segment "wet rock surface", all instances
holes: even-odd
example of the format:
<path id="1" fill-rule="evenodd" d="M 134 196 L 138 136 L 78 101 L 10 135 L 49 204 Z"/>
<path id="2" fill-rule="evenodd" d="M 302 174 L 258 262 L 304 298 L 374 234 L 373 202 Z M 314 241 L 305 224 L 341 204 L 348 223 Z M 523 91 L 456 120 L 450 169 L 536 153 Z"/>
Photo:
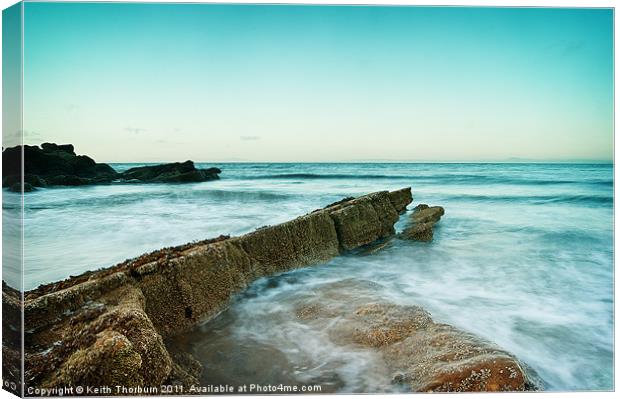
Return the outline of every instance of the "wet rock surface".
<path id="1" fill-rule="evenodd" d="M 433 237 L 433 227 L 445 213 L 444 208 L 437 206 L 430 207 L 425 204 L 420 204 L 414 208 L 414 210 L 409 219 L 409 225 L 399 234 L 399 238 L 416 241 L 432 241 Z"/>
<path id="2" fill-rule="evenodd" d="M 392 384 L 406 386 L 408 390 L 416 392 L 496 391 L 515 391 L 536 390 L 539 386 L 525 373 L 525 367 L 511 354 L 501 349 L 494 344 L 460 329 L 434 321 L 429 313 L 420 307 L 400 305 L 387 301 L 374 293 L 373 286 L 378 284 L 369 281 L 350 279 L 314 288 L 312 296 L 300 299 L 296 309 L 296 316 L 302 322 L 319 329 L 327 329 L 331 340 L 343 346 L 352 344 L 375 349 L 381 353 L 386 364 L 392 375 Z"/>

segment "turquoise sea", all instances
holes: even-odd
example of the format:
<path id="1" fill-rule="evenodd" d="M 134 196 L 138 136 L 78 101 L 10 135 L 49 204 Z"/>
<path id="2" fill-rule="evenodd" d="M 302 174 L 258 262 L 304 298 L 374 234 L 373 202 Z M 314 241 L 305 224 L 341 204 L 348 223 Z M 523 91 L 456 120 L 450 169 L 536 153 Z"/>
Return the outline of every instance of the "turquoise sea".
<path id="1" fill-rule="evenodd" d="M 89 270 L 104 267 L 158 248 L 226 234 L 237 235 L 294 218 L 345 197 L 411 186 L 415 203 L 444 206 L 446 213 L 436 228 L 433 243 L 399 243 L 371 256 L 342 256 L 324 265 L 292 271 L 274 280 L 260 279 L 249 289 L 254 295 L 241 295 L 221 318 L 196 330 L 190 338 L 196 356 L 206 352 L 213 337 L 225 335 L 232 348 L 248 348 L 278 355 L 292 372 L 317 376 L 327 373 L 338 376 L 343 392 L 390 391 L 389 383 L 375 377 L 372 354 L 332 345 L 327 337 L 287 319 L 287 304 L 299 293 L 324 283 L 353 278 L 377 282 L 377 296 L 397 303 L 423 305 L 437 321 L 449 323 L 496 342 L 533 368 L 549 390 L 613 390 L 613 166 L 596 164 L 324 164 L 209 163 L 198 167 L 221 167 L 221 180 L 194 184 L 119 184 L 85 187 L 39 189 L 25 195 L 25 290 Z M 242 350 L 209 361 L 206 369 L 225 368 L 249 355 Z M 4 191 L 4 218 L 11 218 L 19 204 L 19 195 Z M 10 282 L 20 277 L 6 269 L 3 277 Z M 119 172 L 136 164 L 112 164 Z M 12 246 L 5 235 L 4 248 Z M 395 227 L 402 228 L 405 215 Z"/>

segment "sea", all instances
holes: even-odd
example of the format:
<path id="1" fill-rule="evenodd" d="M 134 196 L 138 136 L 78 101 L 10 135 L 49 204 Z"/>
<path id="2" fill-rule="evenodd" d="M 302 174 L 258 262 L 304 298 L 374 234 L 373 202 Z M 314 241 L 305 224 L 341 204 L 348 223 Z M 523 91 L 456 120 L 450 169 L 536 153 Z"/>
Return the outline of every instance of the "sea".
<path id="1" fill-rule="evenodd" d="M 334 392 L 389 392 L 398 390 L 385 373 L 380 356 L 370 349 L 335 344 L 323 329 L 297 322 L 290 306 L 310 291 L 321 296 L 321 287 L 342 281 L 374 282 L 374 297 L 398 304 L 423 306 L 437 322 L 448 323 L 493 342 L 512 353 L 534 371 L 546 391 L 613 390 L 614 265 L 613 260 L 613 164 L 444 163 L 208 163 L 197 167 L 221 167 L 221 180 L 187 184 L 122 184 L 38 189 L 24 195 L 24 286 L 26 290 L 89 270 L 105 267 L 159 248 L 227 234 L 240 235 L 262 226 L 283 222 L 349 196 L 411 187 L 414 199 L 410 209 L 420 203 L 445 207 L 445 215 L 436 226 L 432 243 L 398 241 L 375 254 L 348 254 L 327 262 L 256 281 L 246 292 L 235 298 L 230 309 L 186 335 L 183 340 L 204 367 L 202 383 L 229 381 L 231 376 L 260 383 L 323 381 Z M 4 190 L 3 215 L 10 220 L 19 206 L 19 195 Z M 111 164 L 118 171 L 145 164 Z M 5 280 L 18 279 L 20 275 L 4 270 Z M 395 229 L 403 229 L 408 215 L 402 215 Z M 4 249 L 15 246 L 5 234 Z"/>

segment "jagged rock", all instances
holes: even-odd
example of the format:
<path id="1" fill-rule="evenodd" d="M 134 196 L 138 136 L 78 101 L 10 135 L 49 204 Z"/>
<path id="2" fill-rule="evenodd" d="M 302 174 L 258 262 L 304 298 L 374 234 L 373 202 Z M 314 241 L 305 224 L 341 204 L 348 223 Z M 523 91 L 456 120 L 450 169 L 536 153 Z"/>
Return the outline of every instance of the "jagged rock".
<path id="1" fill-rule="evenodd" d="M 414 208 L 414 211 L 411 216 L 409 225 L 399 234 L 400 238 L 417 241 L 432 241 L 433 237 L 433 225 L 438 222 L 444 213 L 444 208 L 437 206 L 430 207 L 425 204 L 420 204 Z"/>
<path id="2" fill-rule="evenodd" d="M 87 156 L 75 154 L 73 144 L 59 145 L 52 143 L 43 143 L 40 147 L 27 145 L 23 146 L 24 180 L 36 187 L 44 187 L 48 185 L 75 185 L 92 184 L 96 182 L 109 182 L 117 178 L 117 172 L 107 164 L 96 163 L 93 159 Z M 20 180 L 21 168 L 22 146 L 8 148 L 3 151 L 3 187 L 9 187 Z"/>
<path id="3" fill-rule="evenodd" d="M 188 160 L 182 163 L 173 163 L 139 167 L 129 169 L 121 174 L 122 179 L 129 180 L 137 180 L 143 182 L 174 183 L 195 182 L 199 182 L 218 179 L 221 172 L 219 168 L 199 169 L 195 168 L 194 163 Z"/>
<path id="4" fill-rule="evenodd" d="M 407 205 L 411 203 L 413 198 L 412 197 L 411 188 L 405 188 L 391 192 L 390 193 L 390 199 L 394 207 L 399 214 L 405 213 Z"/>
<path id="5" fill-rule="evenodd" d="M 390 193 L 386 192 L 380 192 L 371 194 L 340 204 L 326 208 L 334 222 L 340 245 L 344 250 L 350 250 L 373 242 L 381 238 L 394 234 L 394 224 L 398 219 L 398 212 L 392 203 Z"/>
<path id="6" fill-rule="evenodd" d="M 420 204 L 414 208 L 414 211 L 410 218 L 413 223 L 426 223 L 430 222 L 435 223 L 439 221 L 441 217 L 445 212 L 443 207 L 437 206 L 430 207 L 425 204 Z"/>
<path id="7" fill-rule="evenodd" d="M 118 179 L 122 179 L 128 182 L 147 182 L 172 183 L 199 182 L 218 179 L 221 170 L 217 168 L 197 169 L 191 161 L 173 163 L 132 168 L 119 175 L 110 165 L 103 163 L 97 163 L 88 156 L 75 154 L 74 147 L 70 144 L 60 145 L 52 143 L 43 143 L 40 147 L 27 145 L 23 146 L 24 182 L 31 186 L 24 184 L 24 188 L 54 186 L 78 186 L 96 184 L 108 184 Z M 2 186 L 14 191 L 21 191 L 21 174 L 22 146 L 8 148 L 3 151 L 3 179 Z"/>
<path id="8" fill-rule="evenodd" d="M 371 243 L 393 232 L 393 224 L 398 217 L 396 208 L 392 204 L 391 193 L 384 191 L 345 201 L 281 224 L 267 227 L 239 237 L 222 236 L 215 239 L 157 251 L 103 270 L 85 273 L 67 280 L 46 285 L 25 293 L 26 357 L 26 379 L 30 386 L 79 385 L 135 385 L 158 386 L 167 381 L 176 381 L 186 384 L 195 383 L 197 376 L 196 364 L 189 359 L 171 355 L 163 340 L 188 330 L 199 322 L 215 316 L 228 306 L 231 297 L 244 289 L 257 278 L 299 267 L 322 263 L 350 248 Z"/>
<path id="9" fill-rule="evenodd" d="M 46 142 L 46 143 L 41 144 L 41 148 L 46 152 L 50 153 L 55 152 L 60 152 L 67 153 L 72 155 L 76 155 L 74 151 L 74 146 L 71 144 L 59 145 L 54 143 L 50 143 Z"/>

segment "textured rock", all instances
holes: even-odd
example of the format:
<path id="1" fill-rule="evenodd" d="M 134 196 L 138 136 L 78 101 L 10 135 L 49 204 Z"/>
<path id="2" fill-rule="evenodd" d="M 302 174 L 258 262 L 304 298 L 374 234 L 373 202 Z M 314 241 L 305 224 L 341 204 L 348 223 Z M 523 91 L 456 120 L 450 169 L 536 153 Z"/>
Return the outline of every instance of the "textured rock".
<path id="1" fill-rule="evenodd" d="M 27 381 L 36 386 L 45 387 L 72 385 L 114 385 L 135 386 L 162 383 L 169 375 L 173 365 L 162 338 L 144 311 L 144 297 L 141 291 L 135 287 L 127 285 L 111 291 L 74 311 L 67 311 L 64 316 L 37 334 L 27 334 L 26 368 Z M 55 343 L 49 348 L 49 342 Z"/>
<path id="2" fill-rule="evenodd" d="M 282 224 L 262 228 L 240 237 L 221 236 L 215 239 L 160 250 L 100 271 L 88 272 L 70 279 L 46 285 L 25 293 L 26 353 L 26 381 L 29 386 L 48 387 L 63 385 L 135 385 L 158 386 L 165 382 L 195 383 L 198 371 L 195 362 L 177 350 L 172 357 L 163 340 L 187 330 L 200 321 L 209 319 L 227 307 L 231 296 L 242 291 L 257 278 L 299 267 L 325 262 L 343 251 L 373 242 L 392 233 L 398 214 L 391 201 L 390 193 L 384 191 L 341 202 Z"/>
<path id="3" fill-rule="evenodd" d="M 443 208 L 439 206 L 435 206 L 431 207 L 425 204 L 420 204 L 414 208 L 414 211 L 410 218 L 413 223 L 426 223 L 431 222 L 435 223 L 439 221 L 441 217 L 445 213 Z"/>
<path id="4" fill-rule="evenodd" d="M 404 213 L 406 210 L 407 205 L 411 203 L 413 199 L 410 187 L 390 192 L 390 199 L 394 207 L 399 214 Z"/>
<path id="5" fill-rule="evenodd" d="M 21 353 L 22 347 L 22 301 L 20 292 L 10 287 L 3 280 L 2 289 L 2 376 L 4 381 L 16 383 L 16 386 L 7 385 L 4 388 L 19 396 L 22 395 L 19 382 L 22 381 L 22 357 Z"/>
<path id="6" fill-rule="evenodd" d="M 410 217 L 409 224 L 399 235 L 400 238 L 417 241 L 432 241 L 433 237 L 433 227 L 440 219 L 444 214 L 444 208 L 438 206 L 430 207 L 425 204 L 420 204 L 414 208 L 414 211 Z"/>
<path id="7" fill-rule="evenodd" d="M 427 223 L 420 223 L 413 225 L 409 226 L 403 230 L 404 231 L 398 236 L 409 240 L 420 241 L 432 241 L 433 237 L 433 227 L 434 223 L 429 222 Z"/>
<path id="8" fill-rule="evenodd" d="M 381 238 L 394 234 L 394 224 L 398 219 L 398 212 L 392 204 L 389 192 L 385 191 L 363 196 L 345 203 L 326 208 L 334 222 L 340 246 L 345 250 L 350 250 L 373 242 Z"/>
<path id="9" fill-rule="evenodd" d="M 296 310 L 297 319 L 313 327 L 327 332 L 331 340 L 337 344 L 347 346 L 354 344 L 372 348 L 382 353 L 384 361 L 393 374 L 393 383 L 408 386 L 411 391 L 417 392 L 440 391 L 521 391 L 538 389 L 524 370 L 524 366 L 511 354 L 499 348 L 494 344 L 467 332 L 448 325 L 434 322 L 428 312 L 418 306 L 403 306 L 388 302 L 375 293 L 376 283 L 351 279 L 312 288 L 312 292 Z"/>

